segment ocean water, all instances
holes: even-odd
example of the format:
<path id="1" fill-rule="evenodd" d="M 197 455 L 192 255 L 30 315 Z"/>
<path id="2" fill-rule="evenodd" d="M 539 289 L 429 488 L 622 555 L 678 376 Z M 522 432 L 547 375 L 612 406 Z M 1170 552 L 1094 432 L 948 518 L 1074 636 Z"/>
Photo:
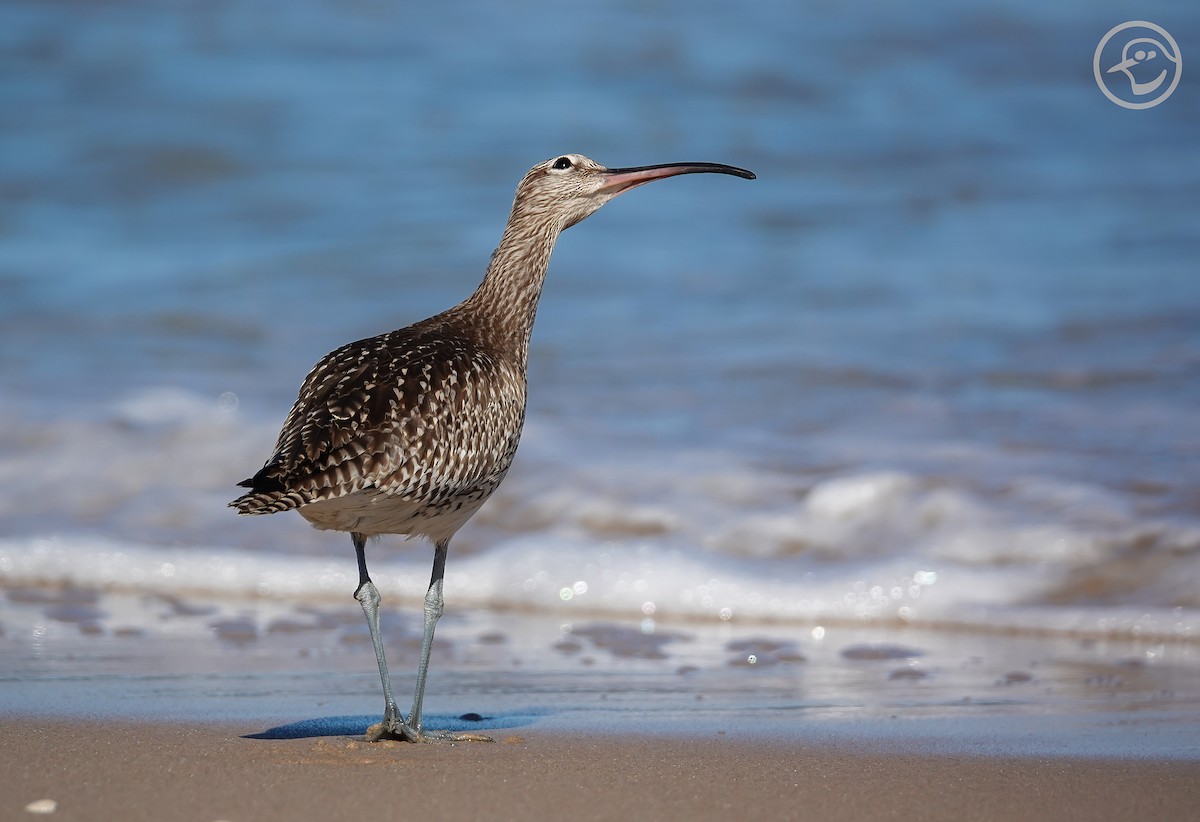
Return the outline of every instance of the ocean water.
<path id="1" fill-rule="evenodd" d="M 750 167 L 758 181 L 697 175 L 637 189 L 562 236 L 533 331 L 527 432 L 509 480 L 451 545 L 447 608 L 630 622 L 647 635 L 672 622 L 778 626 L 807 637 L 826 626 L 895 626 L 1143 641 L 1191 658 L 1200 627 L 1200 87 L 1189 69 L 1169 101 L 1143 112 L 1116 107 L 1095 87 L 1091 55 L 1106 30 L 1133 14 L 1167 27 L 1188 59 L 1200 53 L 1200 6 L 1183 0 L 1126 8 L 1090 2 L 876 3 L 555 3 L 196 2 L 166 4 L 9 2 L 0 7 L 0 479 L 0 636 L 22 637 L 31 603 L 92 634 L 153 619 L 121 610 L 123 600 L 347 604 L 357 579 L 349 537 L 313 531 L 296 515 L 240 519 L 224 506 L 264 460 L 307 368 L 333 346 L 407 324 L 458 302 L 476 286 L 502 229 L 515 184 L 534 161 L 575 150 L 613 166 L 700 159 Z M 388 538 L 371 546 L 371 569 L 390 606 L 418 601 L 429 575 L 429 547 Z M 107 605 L 58 593 L 63 590 L 112 593 Z"/>

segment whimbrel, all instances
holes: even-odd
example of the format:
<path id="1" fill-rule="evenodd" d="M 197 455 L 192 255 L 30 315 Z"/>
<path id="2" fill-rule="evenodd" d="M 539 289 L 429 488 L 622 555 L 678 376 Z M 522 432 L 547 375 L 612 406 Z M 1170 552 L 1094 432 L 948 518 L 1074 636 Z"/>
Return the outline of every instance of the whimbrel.
<path id="1" fill-rule="evenodd" d="M 715 163 L 676 163 L 611 170 L 579 154 L 566 154 L 535 165 L 518 185 L 508 222 L 482 282 L 470 297 L 450 310 L 407 327 L 340 347 L 323 358 L 307 376 L 280 433 L 274 453 L 258 473 L 239 484 L 251 490 L 229 504 L 242 514 L 268 514 L 295 509 L 316 528 L 350 532 L 357 558 L 360 581 L 355 593 L 369 625 L 385 699 L 384 720 L 367 731 L 368 740 L 390 737 L 413 741 L 479 738 L 423 729 L 422 704 L 435 626 L 443 611 L 443 574 L 450 540 L 497 488 L 511 465 L 522 430 L 526 404 L 526 373 L 529 339 L 550 256 L 559 235 L 623 192 L 652 181 L 688 173 L 719 173 L 754 179 L 751 171 Z M 367 538 L 387 534 L 427 537 L 434 545 L 433 571 L 424 602 L 424 632 L 413 704 L 407 720 L 400 714 L 392 692 L 380 630 L 380 596 L 368 573 L 365 552 Z"/>

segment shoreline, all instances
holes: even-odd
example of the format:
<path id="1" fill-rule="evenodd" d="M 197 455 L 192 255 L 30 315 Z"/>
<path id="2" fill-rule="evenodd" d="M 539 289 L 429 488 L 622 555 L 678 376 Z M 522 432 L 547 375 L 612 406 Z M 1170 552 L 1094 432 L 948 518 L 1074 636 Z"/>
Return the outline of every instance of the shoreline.
<path id="1" fill-rule="evenodd" d="M 426 703 L 426 726 L 488 734 L 490 743 L 363 743 L 360 737 L 382 706 L 374 657 L 359 608 L 277 603 L 190 602 L 104 593 L 80 601 L 32 592 L 3 601 L 0 658 L 0 820 L 34 818 L 29 804 L 52 799 L 55 820 L 109 819 L 202 822 L 284 819 L 382 818 L 564 820 L 896 819 L 1189 820 L 1200 805 L 1200 691 L 1194 645 L 961 634 L 872 625 L 825 628 L 729 623 L 708 625 L 612 619 L 579 621 L 469 609 L 449 612 L 439 627 Z M 420 627 L 407 611 L 383 615 L 397 696 L 410 694 Z"/>

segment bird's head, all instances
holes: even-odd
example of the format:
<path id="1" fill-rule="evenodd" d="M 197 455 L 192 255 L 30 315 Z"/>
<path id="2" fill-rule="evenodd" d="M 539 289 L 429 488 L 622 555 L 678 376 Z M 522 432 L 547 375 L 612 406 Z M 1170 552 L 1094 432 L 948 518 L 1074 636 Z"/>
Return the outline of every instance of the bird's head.
<path id="1" fill-rule="evenodd" d="M 514 203 L 514 212 L 523 211 L 548 218 L 562 231 L 581 221 L 619 194 L 649 182 L 688 173 L 723 173 L 755 180 L 753 172 L 727 165 L 711 163 L 675 163 L 638 167 L 610 169 L 581 154 L 564 154 L 537 164 L 530 170 L 518 186 Z"/>

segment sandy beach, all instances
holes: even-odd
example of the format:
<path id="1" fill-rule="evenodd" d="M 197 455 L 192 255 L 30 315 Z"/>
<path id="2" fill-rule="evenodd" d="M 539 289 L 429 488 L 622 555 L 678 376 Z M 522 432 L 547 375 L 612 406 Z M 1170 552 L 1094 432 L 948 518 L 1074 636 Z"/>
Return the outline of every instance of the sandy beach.
<path id="1" fill-rule="evenodd" d="M 500 732 L 496 742 L 416 745 L 388 742 L 370 745 L 344 736 L 275 740 L 244 738 L 244 728 L 226 725 L 179 726 L 167 723 L 74 722 L 8 718 L 4 722 L 2 819 L 37 818 L 26 805 L 48 799 L 57 804 L 53 819 L 214 820 L 369 818 L 577 820 L 640 819 L 716 819 L 1191 820 L 1200 804 L 1200 769 L 1194 762 L 877 753 L 864 747 L 767 743 L 735 735 L 699 737 L 571 735 Z"/>
<path id="2" fill-rule="evenodd" d="M 1192 645 L 829 626 L 820 640 L 791 626 L 663 623 L 646 633 L 644 625 L 616 620 L 576 621 L 468 610 L 447 615 L 434 663 L 425 719 L 428 727 L 487 733 L 494 743 L 364 743 L 360 735 L 377 717 L 379 683 L 356 609 L 342 605 L 320 609 L 267 601 L 200 604 L 98 593 L 89 607 L 120 616 L 102 623 L 78 622 L 92 612 L 74 603 L 80 593 L 23 591 L 7 595 L 0 644 L 0 820 L 37 818 L 33 810 L 54 807 L 54 820 L 231 820 L 360 818 L 483 819 L 708 819 L 1185 820 L 1200 806 L 1200 707 Z M 400 614 L 392 614 L 397 689 L 409 690 L 414 639 Z"/>

